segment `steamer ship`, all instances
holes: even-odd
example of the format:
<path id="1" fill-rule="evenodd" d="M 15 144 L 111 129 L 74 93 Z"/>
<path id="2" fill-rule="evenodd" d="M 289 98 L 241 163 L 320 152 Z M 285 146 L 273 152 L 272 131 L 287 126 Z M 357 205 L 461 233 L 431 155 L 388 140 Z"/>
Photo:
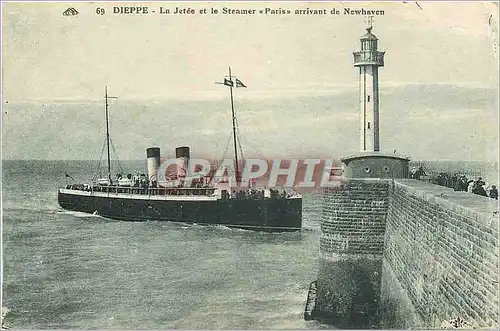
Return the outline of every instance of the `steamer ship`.
<path id="1" fill-rule="evenodd" d="M 170 175 L 163 180 L 159 180 L 158 173 L 160 166 L 160 147 L 151 147 L 146 150 L 148 174 L 135 175 L 129 174 L 123 179 L 120 174 L 112 180 L 111 171 L 109 118 L 109 107 L 108 100 L 116 98 L 108 96 L 107 87 L 104 95 L 106 119 L 107 178 L 95 178 L 88 184 L 70 184 L 58 189 L 58 203 L 63 209 L 94 214 L 107 218 L 125 221 L 166 221 L 198 224 L 203 225 L 220 225 L 231 227 L 270 232 L 297 231 L 302 228 L 302 198 L 300 194 L 272 188 L 256 189 L 255 182 L 247 184 L 242 183 L 238 157 L 237 129 L 233 98 L 233 88 L 246 86 L 237 78 L 232 75 L 229 67 L 229 76 L 225 76 L 224 81 L 218 83 L 229 87 L 232 119 L 232 139 L 234 143 L 234 155 L 235 177 L 237 184 L 233 186 L 227 178 L 215 179 L 213 170 L 206 176 L 197 180 L 192 180 L 189 186 L 185 185 L 186 173 L 190 155 L 189 147 L 176 147 L 175 157 L 181 161 L 174 176 Z"/>

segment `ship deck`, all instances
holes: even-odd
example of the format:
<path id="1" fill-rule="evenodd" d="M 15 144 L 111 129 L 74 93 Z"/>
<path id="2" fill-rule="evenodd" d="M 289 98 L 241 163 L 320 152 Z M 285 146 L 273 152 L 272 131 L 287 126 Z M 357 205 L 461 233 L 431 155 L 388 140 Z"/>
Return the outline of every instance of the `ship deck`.
<path id="1" fill-rule="evenodd" d="M 114 198 L 124 198 L 144 200 L 192 200 L 215 201 L 221 199 L 221 196 L 216 193 L 217 188 L 211 187 L 198 187 L 186 188 L 168 187 L 152 188 L 132 186 L 112 186 L 80 184 L 74 184 L 58 189 L 60 193 L 65 194 L 85 196 L 94 196 Z M 265 196 L 264 190 L 247 189 L 241 190 L 233 191 L 233 195 L 226 197 L 230 199 L 249 200 L 286 199 L 292 199 L 301 198 L 301 196 L 296 194 L 290 194 L 285 191 L 281 192 L 271 189 L 270 196 Z"/>
<path id="2" fill-rule="evenodd" d="M 218 188 L 151 188 L 85 185 L 77 184 L 58 189 L 58 203 L 64 209 L 96 214 L 108 218 L 126 221 L 166 221 L 203 224 L 218 224 L 227 226 L 266 231 L 293 231 L 301 229 L 302 209 L 302 198 L 298 195 L 279 195 L 276 189 L 272 197 L 262 191 L 257 190 L 252 194 L 251 190 L 235 191 L 231 198 L 227 192 Z M 178 194 L 169 194 L 173 192 Z"/>

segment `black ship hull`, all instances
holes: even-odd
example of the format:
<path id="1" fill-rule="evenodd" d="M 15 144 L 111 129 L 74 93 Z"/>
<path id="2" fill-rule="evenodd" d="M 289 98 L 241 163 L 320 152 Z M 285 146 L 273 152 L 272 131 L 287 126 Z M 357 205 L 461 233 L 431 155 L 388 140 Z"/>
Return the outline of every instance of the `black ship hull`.
<path id="1" fill-rule="evenodd" d="M 302 197 L 275 199 L 245 199 L 181 200 L 156 199 L 149 197 L 120 196 L 113 194 L 102 194 L 98 195 L 87 192 L 72 192 L 68 190 L 58 190 L 58 201 L 60 206 L 67 210 L 90 213 L 94 213 L 107 218 L 126 221 L 166 221 L 201 224 L 212 224 L 247 229 L 271 232 L 296 231 L 301 230 L 302 214 Z"/>

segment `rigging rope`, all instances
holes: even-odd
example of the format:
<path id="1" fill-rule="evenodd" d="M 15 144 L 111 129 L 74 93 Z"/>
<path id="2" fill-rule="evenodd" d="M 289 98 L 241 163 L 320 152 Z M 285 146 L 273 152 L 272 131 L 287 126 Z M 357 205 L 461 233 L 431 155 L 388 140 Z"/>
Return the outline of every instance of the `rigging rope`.
<path id="1" fill-rule="evenodd" d="M 99 161 L 97 167 L 97 171 L 92 178 L 92 181 L 95 181 L 99 175 L 100 171 L 101 164 L 104 152 L 106 145 L 106 138 L 104 138 L 104 141 L 100 156 Z"/>
<path id="2" fill-rule="evenodd" d="M 249 146 L 258 156 L 261 152 L 246 138 L 246 136 L 244 135 L 240 135 L 240 136 L 245 142 L 247 148 L 247 150 Z"/>
<path id="3" fill-rule="evenodd" d="M 230 143 L 232 139 L 232 129 L 230 133 L 229 132 L 229 137 L 225 148 L 222 156 L 222 160 L 224 160 Z"/>
<path id="4" fill-rule="evenodd" d="M 238 139 L 240 142 L 240 147 L 242 155 L 243 157 L 243 152 L 241 142 L 241 138 L 243 138 L 246 144 L 246 146 L 250 146 L 257 154 L 260 154 L 260 151 L 247 139 L 245 135 L 241 134 L 240 130 L 239 132 L 238 118 L 236 116 L 237 131 L 238 135 Z"/>
<path id="5" fill-rule="evenodd" d="M 124 173 L 123 168 L 118 158 L 118 156 L 116 152 L 114 144 L 111 138 L 110 137 L 110 141 L 114 155 L 115 155 L 116 161 L 118 165 L 119 174 L 120 173 Z"/>
<path id="6" fill-rule="evenodd" d="M 235 119 L 237 135 L 237 143 L 239 147 L 241 156 L 241 159 L 244 160 L 243 149 L 242 150 L 241 139 L 241 133 L 239 128 L 238 117 L 236 115 L 236 110 L 235 112 Z"/>
<path id="7" fill-rule="evenodd" d="M 100 176 L 101 168 L 101 164 L 103 159 L 103 155 L 106 147 L 106 139 L 105 137 L 99 160 L 97 167 L 97 171 L 98 172 L 93 175 L 92 180 L 93 181 L 98 177 Z M 119 173 L 124 173 L 122 165 L 119 160 L 116 151 L 114 144 L 110 137 L 110 144 L 111 146 L 117 162 L 118 166 Z"/>
<path id="8" fill-rule="evenodd" d="M 235 143 L 239 148 L 240 156 L 241 154 L 240 160 L 244 160 L 243 147 L 242 149 L 241 139 L 241 135 L 239 127 L 237 113 L 235 109 L 233 108 L 234 112 L 236 135 L 236 139 Z M 222 160 L 224 160 L 229 147 L 230 143 L 233 139 L 233 134 L 232 129 L 229 134 L 229 137 L 225 148 L 223 153 Z M 236 157 L 236 156 L 237 155 L 233 156 Z"/>

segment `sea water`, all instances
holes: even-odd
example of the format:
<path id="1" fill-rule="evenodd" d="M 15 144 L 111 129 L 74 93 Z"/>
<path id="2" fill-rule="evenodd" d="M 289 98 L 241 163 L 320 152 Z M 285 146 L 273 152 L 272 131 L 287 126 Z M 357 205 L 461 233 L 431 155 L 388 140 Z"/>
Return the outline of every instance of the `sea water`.
<path id="1" fill-rule="evenodd" d="M 305 194 L 303 202 L 303 231 L 294 233 L 264 233 L 217 226 L 205 226 L 166 222 L 121 222 L 83 213 L 64 211 L 57 205 L 57 187 L 67 185 L 66 172 L 82 183 L 90 177 L 98 162 L 84 161 L 4 161 L 2 189 L 3 213 L 3 305 L 10 310 L 5 323 L 14 328 L 56 328 L 209 329 L 311 329 L 334 328 L 314 321 L 303 321 L 303 315 L 309 284 L 317 277 L 320 229 L 320 200 L 317 194 Z M 472 167 L 486 174 L 482 176 L 491 182 L 497 178 L 497 165 L 484 165 L 480 167 L 475 163 Z M 144 171 L 143 161 L 121 165 L 133 172 Z M 458 172 L 465 165 L 456 163 L 455 168 Z"/>
<path id="2" fill-rule="evenodd" d="M 217 226 L 205 226 L 166 222 L 121 222 L 83 213 L 63 211 L 57 204 L 57 187 L 66 185 L 66 172 L 77 180 L 89 177 L 94 162 L 70 161 L 5 161 L 3 165 L 3 246 L 4 269 L 3 305 L 11 309 L 5 322 L 12 328 L 51 328 L 216 329 L 316 329 L 327 327 L 316 322 L 303 320 L 304 307 L 310 282 L 316 279 L 319 241 L 319 200 L 310 195 L 304 197 L 303 231 L 295 233 L 263 233 Z"/>

